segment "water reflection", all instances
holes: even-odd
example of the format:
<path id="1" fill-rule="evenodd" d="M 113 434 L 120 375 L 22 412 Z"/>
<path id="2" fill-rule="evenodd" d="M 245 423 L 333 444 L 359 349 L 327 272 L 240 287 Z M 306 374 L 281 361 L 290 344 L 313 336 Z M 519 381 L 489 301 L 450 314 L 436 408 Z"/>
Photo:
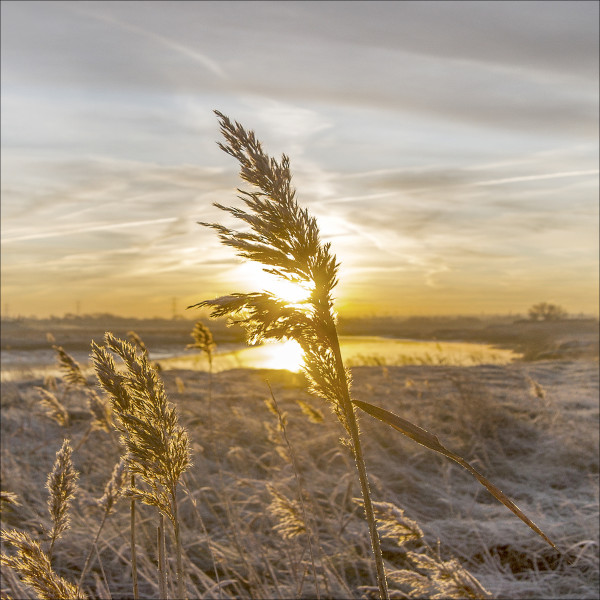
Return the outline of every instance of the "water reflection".
<path id="1" fill-rule="evenodd" d="M 507 364 L 519 358 L 519 355 L 510 350 L 497 348 L 484 344 L 461 342 L 441 342 L 359 336 L 346 336 L 340 338 L 341 351 L 346 366 L 392 366 L 413 364 L 467 366 L 482 364 Z M 221 371 L 238 368 L 286 369 L 295 372 L 301 369 L 302 351 L 296 342 L 287 341 L 219 352 L 214 357 L 214 371 Z M 42 378 L 47 375 L 62 376 L 56 364 L 55 352 L 51 350 L 37 351 L 2 351 L 2 381 Z M 189 369 L 208 370 L 208 363 L 204 356 L 187 354 L 180 348 L 164 349 L 151 353 L 151 359 L 160 363 L 163 369 Z M 85 375 L 93 375 L 88 352 L 73 352 L 73 356 L 80 364 Z"/>
<path id="2" fill-rule="evenodd" d="M 507 364 L 521 357 L 511 350 L 497 348 L 484 344 L 461 342 L 441 342 L 358 336 L 346 336 L 340 338 L 341 353 L 346 366 L 395 366 L 413 364 L 436 365 L 469 366 L 481 364 Z M 299 371 L 301 363 L 301 350 L 295 342 L 283 342 L 248 348 L 216 357 L 215 368 L 219 370 L 236 367 L 251 368 L 287 369 L 293 371 Z"/>

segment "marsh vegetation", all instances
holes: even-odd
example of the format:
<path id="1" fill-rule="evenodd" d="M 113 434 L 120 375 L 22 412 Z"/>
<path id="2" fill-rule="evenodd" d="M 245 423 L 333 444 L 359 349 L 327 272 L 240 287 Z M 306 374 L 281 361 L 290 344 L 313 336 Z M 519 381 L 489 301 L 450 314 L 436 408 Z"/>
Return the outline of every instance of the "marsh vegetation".
<path id="1" fill-rule="evenodd" d="M 158 598 L 490 598 L 593 598 L 598 586 L 598 389 L 597 322 L 566 326 L 563 337 L 553 328 L 523 360 L 475 360 L 469 367 L 449 360 L 386 361 L 376 356 L 344 364 L 333 297 L 338 265 L 329 245 L 321 242 L 316 221 L 296 203 L 286 156 L 279 163 L 266 155 L 252 133 L 217 112 L 226 143 L 220 147 L 239 161 L 242 176 L 255 190 L 240 193 L 245 209 L 219 207 L 251 228 L 241 231 L 209 224 L 242 258 L 259 261 L 268 272 L 304 288 L 304 297 L 290 301 L 263 291 L 239 293 L 198 302 L 216 317 L 229 317 L 244 329 L 250 342 L 294 340 L 302 350 L 303 370 L 213 369 L 222 328 L 188 327 L 180 343 L 207 354 L 204 369 L 196 356 L 186 369 L 153 359 L 150 339 L 127 325 L 128 341 L 113 333 L 100 334 L 91 345 L 93 373 L 84 371 L 70 353 L 59 331 L 48 332 L 46 342 L 56 354 L 59 376 L 37 377 L 36 372 L 4 379 L 2 389 L 2 595 L 8 598 Z M 523 338 L 507 336 L 499 344 L 518 346 Z M 551 341 L 560 356 L 543 357 Z M 590 335 L 571 339 L 579 325 Z M 224 343 L 238 340 L 224 333 Z"/>

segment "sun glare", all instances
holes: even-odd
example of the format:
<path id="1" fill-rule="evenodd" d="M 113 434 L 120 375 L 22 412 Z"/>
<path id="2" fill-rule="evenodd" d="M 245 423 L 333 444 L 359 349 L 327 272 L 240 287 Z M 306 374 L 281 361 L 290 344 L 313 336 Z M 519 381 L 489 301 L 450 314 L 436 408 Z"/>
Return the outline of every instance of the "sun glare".
<path id="1" fill-rule="evenodd" d="M 264 345 L 265 358 L 265 364 L 266 368 L 275 369 L 285 369 L 294 372 L 299 372 L 303 361 L 303 353 L 299 344 L 293 340 L 287 340 L 284 342 L 280 342 L 272 344 L 268 343 Z"/>
<path id="2" fill-rule="evenodd" d="M 249 262 L 240 264 L 233 273 L 238 283 L 243 283 L 247 290 L 253 292 L 270 292 L 290 306 L 297 305 L 306 300 L 310 294 L 310 289 L 302 285 L 293 283 L 266 272 L 258 264 Z M 294 372 L 299 372 L 303 361 L 303 353 L 299 344 L 293 340 L 289 340 L 282 342 L 267 342 L 259 346 L 252 348 L 252 365 L 255 367 L 273 369 L 284 369 Z"/>
<path id="3" fill-rule="evenodd" d="M 310 292 L 308 288 L 301 285 L 284 280 L 274 275 L 265 272 L 260 266 L 255 263 L 244 263 L 237 268 L 236 276 L 241 280 L 246 282 L 251 291 L 267 291 L 273 294 L 287 303 L 291 305 L 297 304 L 303 301 L 309 296 Z"/>

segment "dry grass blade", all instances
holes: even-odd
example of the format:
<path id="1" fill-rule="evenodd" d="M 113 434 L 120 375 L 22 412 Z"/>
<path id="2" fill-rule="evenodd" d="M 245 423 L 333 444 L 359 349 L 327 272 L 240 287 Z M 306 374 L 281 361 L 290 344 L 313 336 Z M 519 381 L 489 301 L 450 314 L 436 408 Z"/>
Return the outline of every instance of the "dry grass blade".
<path id="1" fill-rule="evenodd" d="M 487 488 L 490 493 L 508 508 L 551 546 L 557 550 L 556 546 L 536 524 L 532 521 L 496 486 L 489 481 L 460 456 L 447 449 L 441 444 L 436 436 L 406 420 L 384 409 L 362 401 L 353 400 L 354 404 L 372 416 L 384 422 L 420 444 L 428 448 L 440 453 L 456 462 L 468 471 L 483 485 Z"/>
<path id="2" fill-rule="evenodd" d="M 14 530 L 8 531 L 3 530 L 1 534 L 2 538 L 16 549 L 16 554 L 10 555 L 2 553 L 1 558 L 2 564 L 8 566 L 18 573 L 24 583 L 32 587 L 41 600 L 85 600 L 86 596 L 80 589 L 55 573 L 52 569 L 50 560 L 48 555 L 42 551 L 39 543 L 31 538 L 28 534 Z"/>

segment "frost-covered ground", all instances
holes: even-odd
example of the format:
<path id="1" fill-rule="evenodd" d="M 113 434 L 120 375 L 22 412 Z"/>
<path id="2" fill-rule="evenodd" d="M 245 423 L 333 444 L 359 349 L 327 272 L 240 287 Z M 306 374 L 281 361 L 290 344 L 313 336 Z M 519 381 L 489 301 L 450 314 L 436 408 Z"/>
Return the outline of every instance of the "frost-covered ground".
<path id="1" fill-rule="evenodd" d="M 581 359 L 464 367 L 435 366 L 353 367 L 353 396 L 391 410 L 437 435 L 442 443 L 465 458 L 509 496 L 565 553 L 558 554 L 460 467 L 364 414 L 360 420 L 374 500 L 394 503 L 423 528 L 428 544 L 445 558 L 456 557 L 496 598 L 596 598 L 598 589 L 598 361 Z M 313 532 L 312 539 L 321 596 L 360 598 L 366 587 L 375 585 L 366 526 L 353 498 L 360 495 L 351 455 L 339 439 L 345 434 L 328 408 L 307 393 L 303 376 L 283 371 L 255 371 L 240 369 L 216 373 L 210 386 L 208 372 L 169 369 L 161 372 L 170 398 L 177 406 L 191 437 L 194 466 L 185 480 L 191 495 L 182 497 L 183 541 L 192 597 L 316 597 L 306 535 L 285 540 L 276 529 L 278 517 L 269 510 L 272 486 L 291 500 L 297 497 L 297 481 L 274 417 L 265 406 L 271 384 L 277 402 L 287 416 L 286 431 L 300 467 L 301 482 Z M 59 426 L 43 414 L 34 385 L 52 387 L 52 380 L 5 381 L 2 386 L 2 489 L 18 494 L 21 505 L 3 513 L 3 527 L 25 528 L 41 538 L 43 525 L 48 526 L 45 480 L 64 436 L 78 444 L 90 424 L 83 393 L 58 383 L 56 394 L 73 416 L 68 427 Z M 90 500 L 100 497 L 120 450 L 106 432 L 94 431 L 74 454 L 81 490 L 74 508 L 72 529 L 56 544 L 53 565 L 64 576 L 75 582 L 102 515 Z M 98 547 L 101 564 L 96 560 L 85 584 L 91 597 L 121 597 L 131 594 L 127 501 L 122 503 L 103 531 Z M 141 597 L 157 597 L 154 542 L 156 522 L 152 509 L 141 507 L 138 541 Z M 406 567 L 404 548 L 384 539 L 387 570 Z M 3 572 L 2 589 L 15 597 L 28 597 L 11 576 Z M 311 423 L 298 405 L 298 399 L 323 412 L 324 422 Z M 220 581 L 221 591 L 208 591 Z"/>

